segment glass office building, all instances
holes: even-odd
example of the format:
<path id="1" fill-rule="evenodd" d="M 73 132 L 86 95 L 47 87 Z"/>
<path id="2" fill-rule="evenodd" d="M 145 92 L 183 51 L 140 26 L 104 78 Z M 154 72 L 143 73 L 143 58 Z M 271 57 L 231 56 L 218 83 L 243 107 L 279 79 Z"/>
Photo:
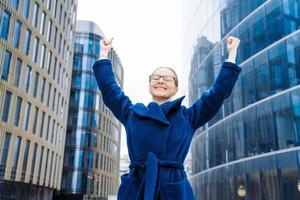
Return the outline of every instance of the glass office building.
<path id="1" fill-rule="evenodd" d="M 116 194 L 119 183 L 119 175 L 120 139 L 121 125 L 104 104 L 93 73 L 92 67 L 94 63 L 98 58 L 100 54 L 100 40 L 103 39 L 104 35 L 100 28 L 94 22 L 80 20 L 76 22 L 76 27 L 74 57 L 69 110 L 66 138 L 61 193 L 56 195 L 57 199 L 68 199 L 77 200 L 89 199 L 98 200 L 107 199 L 108 195 Z M 123 87 L 123 69 L 120 61 L 115 51 L 113 49 L 109 54 L 117 82 Z"/>
<path id="2" fill-rule="evenodd" d="M 70 90 L 73 49 L 73 42 L 72 38 L 74 34 L 77 8 L 77 0 L 0 0 L 0 7 L 0 199 L 20 199 L 24 200 L 39 199 L 52 199 L 54 189 L 60 191 L 63 153 L 67 123 L 67 115 Z"/>
<path id="3" fill-rule="evenodd" d="M 219 112 L 211 121 L 197 130 L 191 145 L 193 175 L 190 179 L 196 197 L 200 200 L 236 200 L 241 199 L 254 200 L 293 200 L 300 199 L 300 57 L 300 0 L 293 0 L 189 0 L 184 2 L 184 38 L 185 42 L 184 51 L 184 69 L 188 74 L 189 101 L 191 105 L 204 91 L 208 89 L 215 79 L 222 63 L 227 57 L 226 37 L 230 35 L 237 36 L 241 41 L 237 61 L 243 70 L 235 87 Z"/>

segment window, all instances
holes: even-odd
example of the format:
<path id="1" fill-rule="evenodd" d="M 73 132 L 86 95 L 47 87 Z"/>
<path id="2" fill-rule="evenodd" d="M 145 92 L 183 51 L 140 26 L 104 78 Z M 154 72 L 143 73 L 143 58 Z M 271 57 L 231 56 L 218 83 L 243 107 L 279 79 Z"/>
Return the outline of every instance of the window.
<path id="1" fill-rule="evenodd" d="M 36 72 L 35 77 L 35 79 L 33 91 L 33 97 L 36 97 L 37 95 L 38 86 L 39 78 L 39 74 L 40 73 Z"/>
<path id="2" fill-rule="evenodd" d="M 20 37 L 21 31 L 21 22 L 17 20 L 16 20 L 15 24 L 13 37 L 12 44 L 14 47 L 18 48 L 19 46 Z"/>
<path id="3" fill-rule="evenodd" d="M 6 40 L 8 39 L 9 32 L 10 16 L 11 16 L 9 12 L 6 10 L 4 10 L 2 17 L 2 18 L 1 22 L 2 20 L 1 27 L 0 38 L 2 38 Z"/>
<path id="4" fill-rule="evenodd" d="M 20 149 L 21 142 L 21 138 L 22 137 L 18 136 L 17 135 L 16 140 L 14 148 L 13 159 L 11 173 L 11 179 L 13 179 L 14 181 L 16 173 L 17 169 L 18 162 Z"/>
<path id="5" fill-rule="evenodd" d="M 46 136 L 46 140 L 48 140 L 49 136 L 49 132 L 50 128 L 51 118 L 49 114 L 48 118 L 47 127 L 46 132 L 47 130 Z"/>
<path id="6" fill-rule="evenodd" d="M 39 45 L 39 38 L 37 37 L 36 36 L 34 40 L 33 51 L 32 55 L 33 57 L 33 61 L 36 62 L 37 62 Z"/>
<path id="7" fill-rule="evenodd" d="M 40 68 L 44 69 L 45 59 L 46 51 L 46 47 L 43 43 L 42 47 L 40 61 Z"/>
<path id="8" fill-rule="evenodd" d="M 44 184 L 47 176 L 48 163 L 49 155 L 49 151 L 50 153 L 49 149 L 47 149 L 46 160 L 44 172 L 44 180 L 43 182 Z"/>
<path id="9" fill-rule="evenodd" d="M 57 40 L 57 34 L 58 30 L 57 27 L 55 27 L 54 32 L 54 48 L 56 48 Z"/>
<path id="10" fill-rule="evenodd" d="M 21 181 L 24 181 L 25 180 L 26 168 L 27 168 L 28 156 L 30 145 L 30 140 L 26 140 L 26 143 L 24 155 L 23 158 L 24 156 L 22 168 Z"/>
<path id="11" fill-rule="evenodd" d="M 56 96 L 56 89 L 54 87 L 54 92 L 52 104 L 52 110 L 54 111 L 55 104 Z"/>
<path id="12" fill-rule="evenodd" d="M 15 73 L 14 86 L 18 87 L 19 85 L 21 73 L 22 67 L 22 60 L 18 58 L 17 57 L 16 66 Z"/>
<path id="13" fill-rule="evenodd" d="M 4 102 L 2 114 L 2 120 L 3 122 L 7 122 L 8 120 L 10 106 L 12 93 L 8 91 L 6 91 Z"/>
<path id="14" fill-rule="evenodd" d="M 3 63 L 2 73 L 1 78 L 2 79 L 7 81 L 8 79 L 9 71 L 11 60 L 11 52 L 10 52 L 6 50 L 5 50 L 3 58 L 4 58 Z"/>
<path id="15" fill-rule="evenodd" d="M 50 162 L 50 166 L 49 175 L 50 178 L 47 180 L 49 180 L 48 185 L 50 185 L 50 180 L 52 180 L 52 175 L 51 177 L 52 173 L 53 162 L 54 160 L 53 161 L 54 156 L 54 152 L 52 150 L 52 153 L 50 154 L 52 154 Z"/>
<path id="16" fill-rule="evenodd" d="M 37 179 L 38 183 L 40 181 L 41 171 L 43 161 L 44 147 L 42 146 L 41 148 L 40 161 L 39 169 L 38 174 L 38 181 Z"/>
<path id="17" fill-rule="evenodd" d="M 65 32 L 65 27 L 66 23 L 65 25 L 67 16 L 66 11 L 64 14 L 63 25 L 63 29 Z"/>
<path id="18" fill-rule="evenodd" d="M 37 3 L 34 4 L 33 12 L 32 21 L 32 25 L 35 27 L 37 27 L 38 17 L 39 8 L 39 4 Z"/>
<path id="19" fill-rule="evenodd" d="M 14 126 L 18 127 L 19 123 L 21 109 L 22 103 L 22 99 L 21 97 L 17 97 L 16 108 L 15 107 L 14 120 Z"/>
<path id="20" fill-rule="evenodd" d="M 26 29 L 25 34 L 24 41 L 23 52 L 27 55 L 29 54 L 30 44 L 31 31 L 28 29 Z"/>
<path id="21" fill-rule="evenodd" d="M 40 97 L 42 103 L 44 100 L 44 96 L 45 88 L 46 80 L 44 77 L 43 80 L 41 92 L 41 99 Z"/>
<path id="22" fill-rule="evenodd" d="M 56 56 L 54 60 L 54 64 L 53 69 L 54 67 L 53 72 L 53 80 L 55 80 L 56 76 L 56 70 L 57 66 L 56 68 L 57 63 L 57 59 Z"/>
<path id="23" fill-rule="evenodd" d="M 58 3 L 57 5 L 57 0 L 52 0 L 54 1 L 53 4 L 53 16 L 56 17 L 57 11 L 57 7 Z"/>
<path id="24" fill-rule="evenodd" d="M 47 106 L 49 106 L 50 98 L 51 98 L 50 93 L 51 95 L 51 90 L 52 86 L 50 82 L 49 84 L 48 93 Z"/>
<path id="25" fill-rule="evenodd" d="M 24 115 L 24 119 L 23 128 L 26 132 L 28 130 L 29 124 L 29 120 L 31 105 L 31 103 L 27 102 L 26 105 Z"/>
<path id="26" fill-rule="evenodd" d="M 52 53 L 50 50 L 48 53 L 48 61 L 47 70 L 48 74 L 50 74 L 51 68 L 52 57 Z"/>
<path id="27" fill-rule="evenodd" d="M 48 41 L 51 42 L 51 38 L 52 26 L 52 20 L 49 20 L 48 25 L 47 38 Z"/>
<path id="28" fill-rule="evenodd" d="M 35 135 L 36 131 L 38 117 L 39 109 L 38 107 L 35 107 L 35 111 L 33 125 L 32 131 Z"/>
<path id="29" fill-rule="evenodd" d="M 41 126 L 40 131 L 40 137 L 43 137 L 44 125 L 45 116 L 45 112 L 42 112 Z"/>
<path id="30" fill-rule="evenodd" d="M 19 0 L 11 0 L 11 6 L 16 10 L 18 10 L 19 4 Z"/>
<path id="31" fill-rule="evenodd" d="M 44 12 L 43 12 L 41 17 L 41 21 L 40 32 L 42 34 L 44 34 L 45 30 L 46 17 L 46 13 Z"/>
<path id="32" fill-rule="evenodd" d="M 47 9 L 50 10 L 51 10 L 52 0 L 47 0 Z"/>
<path id="33" fill-rule="evenodd" d="M 59 20 L 59 24 L 61 24 L 62 11 L 63 7 L 61 3 L 60 8 Z"/>
<path id="34" fill-rule="evenodd" d="M 30 0 L 24 0 L 23 5 L 23 15 L 27 20 L 29 16 L 30 3 Z"/>
<path id="35" fill-rule="evenodd" d="M 59 45 L 58 43 L 59 47 L 58 45 L 59 50 L 58 48 L 59 51 L 59 55 L 61 51 L 62 39 L 62 34 L 60 34 Z"/>
<path id="36" fill-rule="evenodd" d="M 34 147 L 32 159 L 31 171 L 30 178 L 30 182 L 34 181 L 33 180 L 34 171 L 35 167 L 36 156 L 37 146 L 38 146 L 36 142 L 34 145 Z"/>
<path id="37" fill-rule="evenodd" d="M 0 164 L 0 178 L 3 179 L 4 177 L 5 170 L 7 162 L 7 159 L 9 151 L 10 141 L 11 137 L 11 133 L 7 132 L 6 131 L 4 138 L 4 140 L 2 146 L 2 150 Z"/>
<path id="38" fill-rule="evenodd" d="M 28 92 L 30 83 L 31 71 L 31 67 L 28 65 L 27 65 L 25 74 L 25 78 L 24 82 L 23 89 L 24 92 Z"/>

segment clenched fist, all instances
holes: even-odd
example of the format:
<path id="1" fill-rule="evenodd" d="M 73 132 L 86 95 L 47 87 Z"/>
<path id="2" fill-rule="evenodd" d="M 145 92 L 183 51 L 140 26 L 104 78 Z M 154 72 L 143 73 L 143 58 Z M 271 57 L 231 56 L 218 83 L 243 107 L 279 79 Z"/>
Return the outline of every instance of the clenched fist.
<path id="1" fill-rule="evenodd" d="M 231 36 L 230 36 L 226 39 L 227 45 L 227 47 L 229 52 L 234 51 L 236 51 L 239 45 L 240 41 L 238 38 Z"/>
<path id="2" fill-rule="evenodd" d="M 107 58 L 108 54 L 109 50 L 110 51 L 112 47 L 112 42 L 113 38 L 109 39 L 105 38 L 106 39 L 101 40 L 101 47 L 100 54 L 100 58 Z"/>
<path id="3" fill-rule="evenodd" d="M 240 41 L 238 38 L 231 36 L 230 36 L 226 39 L 227 47 L 229 52 L 227 61 L 235 63 L 236 61 L 237 50 L 239 45 Z"/>

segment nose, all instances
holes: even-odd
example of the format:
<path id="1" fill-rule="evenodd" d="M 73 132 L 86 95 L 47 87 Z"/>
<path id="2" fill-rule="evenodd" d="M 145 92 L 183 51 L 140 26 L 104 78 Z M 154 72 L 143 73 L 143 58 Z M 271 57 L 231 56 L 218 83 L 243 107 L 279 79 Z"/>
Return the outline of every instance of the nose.
<path id="1" fill-rule="evenodd" d="M 159 83 L 163 83 L 163 77 L 160 77 L 158 81 Z"/>

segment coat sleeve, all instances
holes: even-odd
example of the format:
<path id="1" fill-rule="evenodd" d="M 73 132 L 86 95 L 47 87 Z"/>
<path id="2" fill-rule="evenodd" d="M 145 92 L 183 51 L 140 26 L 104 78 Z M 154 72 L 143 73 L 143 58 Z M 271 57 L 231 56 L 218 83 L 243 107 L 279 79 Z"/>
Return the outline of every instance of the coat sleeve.
<path id="1" fill-rule="evenodd" d="M 114 74 L 113 74 L 111 61 L 108 59 L 102 59 L 97 61 L 96 61 L 93 67 L 94 74 L 99 88 L 102 94 L 102 97 L 105 104 L 112 112 L 117 119 L 122 123 L 125 125 L 127 121 L 128 114 L 129 108 L 132 104 L 131 100 L 124 93 L 115 80 Z"/>
<path id="2" fill-rule="evenodd" d="M 202 95 L 191 107 L 186 110 L 190 122 L 192 127 L 196 129 L 203 125 L 207 122 L 214 117 L 221 107 L 225 99 L 229 97 L 236 82 L 240 72 L 241 72 L 241 68 L 237 65 L 233 63 L 229 62 L 224 62 L 218 75 L 215 81 L 211 87 L 205 92 Z"/>

